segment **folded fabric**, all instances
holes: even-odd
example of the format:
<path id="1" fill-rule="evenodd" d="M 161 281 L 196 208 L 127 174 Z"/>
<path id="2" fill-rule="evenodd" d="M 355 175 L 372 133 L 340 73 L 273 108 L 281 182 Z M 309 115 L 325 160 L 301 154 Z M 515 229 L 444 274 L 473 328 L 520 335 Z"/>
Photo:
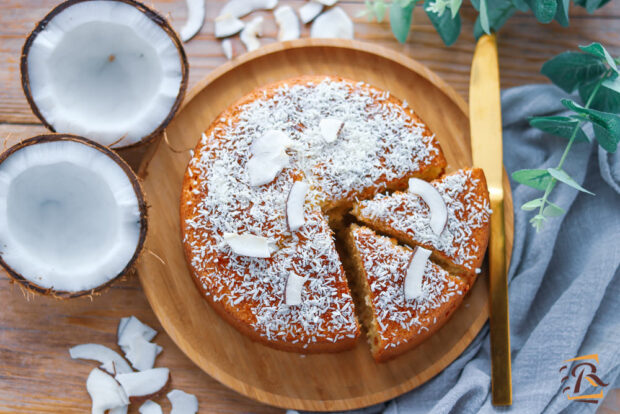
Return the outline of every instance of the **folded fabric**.
<path id="1" fill-rule="evenodd" d="M 488 323 L 481 331 L 464 353 L 440 374 L 422 386 L 392 401 L 352 412 L 361 414 L 464 413 L 512 412 L 519 413 L 594 413 L 600 404 L 586 403 L 567 399 L 560 370 L 566 360 L 585 355 L 598 354 L 597 375 L 608 386 L 595 388 L 585 381 L 580 394 L 596 394 L 602 389 L 605 395 L 620 383 L 620 153 L 608 154 L 595 144 L 575 143 L 564 165 L 567 172 L 586 188 L 597 195 L 591 196 L 562 184 L 553 191 L 551 201 L 568 211 L 566 215 L 546 221 L 543 231 L 537 234 L 529 223 L 532 213 L 519 209 L 524 202 L 540 196 L 541 192 L 511 181 L 515 211 L 515 238 L 509 274 L 509 295 L 512 357 L 513 403 L 511 407 L 499 408 L 492 406 L 490 388 L 490 349 Z M 545 115 L 564 115 L 565 109 L 559 101 L 567 95 L 552 85 L 530 85 L 505 90 L 502 94 L 504 136 L 504 163 L 509 174 L 519 169 L 556 167 L 566 144 L 565 139 L 548 135 L 530 126 L 527 117 Z"/>

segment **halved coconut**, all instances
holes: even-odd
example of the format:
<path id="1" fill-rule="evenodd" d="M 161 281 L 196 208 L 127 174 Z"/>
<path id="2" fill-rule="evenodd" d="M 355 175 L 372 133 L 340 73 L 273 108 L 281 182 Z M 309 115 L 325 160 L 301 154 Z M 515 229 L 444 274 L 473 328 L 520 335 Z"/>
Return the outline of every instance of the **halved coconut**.
<path id="1" fill-rule="evenodd" d="M 127 147 L 144 142 L 157 135 L 170 121 L 180 105 L 187 86 L 188 68 L 187 58 L 177 35 L 165 19 L 153 10 L 133 0 L 69 0 L 60 4 L 38 23 L 23 47 L 21 62 L 21 76 L 24 92 L 35 115 L 52 131 L 86 136 L 106 146 Z"/>
<path id="2" fill-rule="evenodd" d="M 141 252 L 147 232 L 146 203 L 138 179 L 127 164 L 114 152 L 103 146 L 87 139 L 69 135 L 51 134 L 34 137 L 21 142 L 0 155 L 0 264 L 13 279 L 28 289 L 62 298 L 68 298 L 91 294 L 109 285 L 113 280 L 129 271 Z"/>

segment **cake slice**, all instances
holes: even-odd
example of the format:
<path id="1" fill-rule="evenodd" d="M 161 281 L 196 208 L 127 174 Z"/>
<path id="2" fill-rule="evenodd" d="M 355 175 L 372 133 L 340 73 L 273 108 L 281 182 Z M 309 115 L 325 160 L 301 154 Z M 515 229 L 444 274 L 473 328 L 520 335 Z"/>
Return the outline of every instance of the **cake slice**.
<path id="1" fill-rule="evenodd" d="M 404 285 L 414 250 L 398 245 L 394 239 L 378 235 L 371 229 L 353 224 L 350 228 L 347 239 L 347 246 L 351 254 L 350 285 L 358 301 L 356 305 L 361 321 L 366 328 L 373 358 L 380 363 L 401 354 L 419 344 L 439 329 L 459 306 L 469 286 L 459 278 L 452 275 L 427 259 L 422 275 L 419 295 L 414 299 L 406 300 Z"/>
<path id="2" fill-rule="evenodd" d="M 443 200 L 448 213 L 444 228 L 437 234 L 431 227 L 431 211 L 429 205 L 418 195 L 410 191 L 376 195 L 373 199 L 356 203 L 352 212 L 358 219 L 378 231 L 394 237 L 405 244 L 421 246 L 432 251 L 432 259 L 450 272 L 463 277 L 472 285 L 483 261 L 488 242 L 490 213 L 489 198 L 485 177 L 481 169 L 474 168 L 460 170 L 431 182 Z"/>

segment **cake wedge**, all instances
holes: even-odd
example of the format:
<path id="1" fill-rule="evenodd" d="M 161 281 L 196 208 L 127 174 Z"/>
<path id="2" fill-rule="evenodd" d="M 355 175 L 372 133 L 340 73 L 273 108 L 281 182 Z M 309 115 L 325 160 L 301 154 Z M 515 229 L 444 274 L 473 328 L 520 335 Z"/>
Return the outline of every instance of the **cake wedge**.
<path id="1" fill-rule="evenodd" d="M 434 263 L 427 259 L 422 274 L 419 295 L 414 299 L 405 299 L 405 281 L 415 250 L 401 246 L 394 239 L 379 235 L 369 228 L 352 224 L 349 230 L 346 242 L 352 260 L 349 278 L 350 287 L 358 301 L 356 305 L 360 319 L 367 332 L 373 358 L 378 362 L 383 362 L 397 356 L 418 345 L 442 327 L 461 303 L 470 286 L 462 280 L 450 274 Z"/>

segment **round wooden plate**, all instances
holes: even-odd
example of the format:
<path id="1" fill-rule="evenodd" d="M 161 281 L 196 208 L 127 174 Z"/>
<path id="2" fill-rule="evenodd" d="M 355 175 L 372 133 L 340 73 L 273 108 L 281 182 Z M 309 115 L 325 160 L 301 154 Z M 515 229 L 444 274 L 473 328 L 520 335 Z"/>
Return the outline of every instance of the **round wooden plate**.
<path id="1" fill-rule="evenodd" d="M 341 40 L 302 39 L 290 42 L 271 44 L 228 63 L 215 70 L 189 94 L 183 107 L 166 129 L 168 142 L 160 142 L 152 158 L 141 169 L 148 201 L 150 205 L 147 247 L 153 254 L 145 254 L 138 266 L 139 276 L 150 304 L 166 331 L 183 351 L 200 367 L 217 380 L 242 394 L 271 405 L 302 410 L 347 410 L 382 402 L 417 387 L 437 374 L 458 357 L 479 331 L 488 317 L 487 298 L 487 274 L 482 274 L 464 303 L 442 329 L 419 347 L 387 363 L 377 364 L 372 360 L 366 341 L 362 339 L 352 351 L 336 354 L 303 355 L 278 351 L 251 341 L 219 317 L 204 300 L 195 286 L 187 268 L 180 235 L 179 202 L 183 176 L 190 154 L 202 133 L 217 115 L 237 99 L 254 89 L 268 83 L 303 74 L 330 74 L 367 82 L 405 99 L 438 136 L 451 169 L 471 166 L 471 156 L 467 105 L 455 91 L 423 65 L 392 51 L 368 44 Z M 509 250 L 512 244 L 512 206 L 509 187 L 506 182 L 507 239 Z"/>

